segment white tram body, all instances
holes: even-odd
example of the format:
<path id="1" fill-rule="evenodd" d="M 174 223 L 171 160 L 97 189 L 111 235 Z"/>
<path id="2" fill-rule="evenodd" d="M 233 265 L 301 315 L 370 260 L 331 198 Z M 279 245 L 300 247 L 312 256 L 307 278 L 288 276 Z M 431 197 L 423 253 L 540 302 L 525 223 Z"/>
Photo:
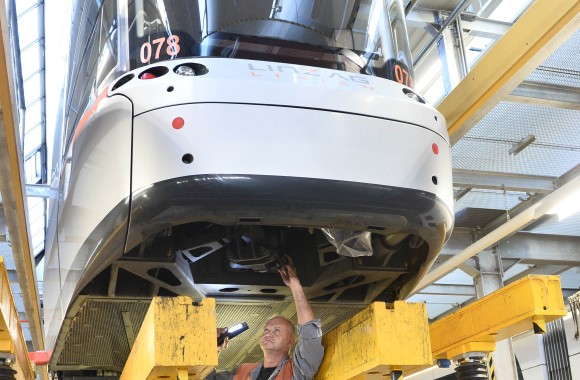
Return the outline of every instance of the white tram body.
<path id="1" fill-rule="evenodd" d="M 450 148 L 444 117 L 412 91 L 412 72 L 401 3 L 397 0 L 295 1 L 192 1 L 106 0 L 77 3 L 73 16 L 74 35 L 63 117 L 61 157 L 57 160 L 54 186 L 59 198 L 53 200 L 46 261 L 44 295 L 47 347 L 52 350 L 52 370 L 117 369 L 124 364 L 125 343 L 93 357 L 74 355 L 74 344 L 81 339 L 82 321 L 96 302 L 131 305 L 158 295 L 186 294 L 191 296 L 268 302 L 284 300 L 290 295 L 273 269 L 287 256 L 292 257 L 311 302 L 360 303 L 404 298 L 429 268 L 454 227 Z M 368 242 L 365 249 L 340 250 L 341 236 L 354 237 L 355 243 Z"/>

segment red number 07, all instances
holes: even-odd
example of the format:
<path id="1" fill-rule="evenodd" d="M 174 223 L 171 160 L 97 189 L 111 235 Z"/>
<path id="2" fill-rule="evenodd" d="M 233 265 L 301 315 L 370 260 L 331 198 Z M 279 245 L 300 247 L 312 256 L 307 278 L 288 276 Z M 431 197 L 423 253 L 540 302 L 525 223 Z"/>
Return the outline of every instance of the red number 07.
<path id="1" fill-rule="evenodd" d="M 409 72 L 401 67 L 400 65 L 396 64 L 394 68 L 395 78 L 398 82 L 409 87 L 413 88 L 414 86 L 413 79 L 409 74 Z"/>
<path id="2" fill-rule="evenodd" d="M 180 50 L 179 40 L 179 36 L 175 35 L 170 35 L 166 39 L 162 37 L 152 41 L 153 45 L 156 47 L 155 52 L 154 59 L 159 59 L 162 47 L 166 41 L 167 44 L 166 53 L 170 56 L 174 56 L 178 54 Z M 152 43 L 146 42 L 141 46 L 140 53 L 140 57 L 141 63 L 149 63 L 151 59 L 153 51 Z"/>

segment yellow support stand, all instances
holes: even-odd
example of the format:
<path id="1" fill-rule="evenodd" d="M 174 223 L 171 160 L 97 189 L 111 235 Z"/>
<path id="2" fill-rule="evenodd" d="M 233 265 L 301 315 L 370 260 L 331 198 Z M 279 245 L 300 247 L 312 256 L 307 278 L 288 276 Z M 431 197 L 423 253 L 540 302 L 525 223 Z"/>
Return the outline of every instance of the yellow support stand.
<path id="1" fill-rule="evenodd" d="M 120 379 L 124 380 L 147 379 L 188 380 L 203 379 L 217 366 L 218 362 L 216 335 L 216 322 L 215 299 L 205 298 L 198 306 L 190 297 L 181 296 L 177 297 L 154 297 L 134 344 Z"/>
<path id="2" fill-rule="evenodd" d="M 467 353 L 488 353 L 494 351 L 496 342 L 532 329 L 539 333 L 545 331 L 545 324 L 566 315 L 559 277 L 531 275 L 501 289 L 428 326 L 425 305 L 396 301 L 393 308 L 388 308 L 383 302 L 373 304 L 323 337 L 323 343 L 326 349 L 325 356 L 315 380 L 357 380 L 384 379 L 395 371 L 402 371 L 407 375 L 432 366 L 435 359 L 456 359 Z"/>
<path id="3" fill-rule="evenodd" d="M 315 380 L 331 379 L 340 380 L 384 379 L 389 373 L 413 367 L 432 364 L 431 347 L 429 337 L 428 323 L 425 305 L 420 303 L 413 304 L 397 300 L 392 308 L 381 302 L 374 303 L 364 310 L 323 337 L 323 344 L 326 350 L 324 358 Z"/>
<path id="4" fill-rule="evenodd" d="M 408 374 L 433 365 L 435 359 L 453 359 L 469 352 L 487 353 L 495 350 L 495 342 L 534 328 L 538 332 L 545 331 L 545 323 L 566 315 L 559 277 L 532 275 L 511 284 L 463 308 L 457 312 L 429 325 L 425 304 L 396 301 L 392 306 L 379 302 L 374 303 L 324 336 L 325 355 L 315 380 L 366 380 L 383 379 L 390 374 L 393 379 L 402 371 Z M 161 298 L 155 297 L 150 307 L 121 376 L 121 380 L 146 379 L 159 379 L 182 380 L 202 379 L 217 366 L 215 299 L 206 298 L 201 305 L 194 304 L 190 297 Z"/>
<path id="5" fill-rule="evenodd" d="M 466 352 L 491 352 L 495 350 L 495 342 L 508 338 L 532 329 L 539 334 L 546 331 L 545 324 L 566 315 L 559 276 L 552 276 L 530 275 L 503 288 L 465 307 L 454 313 L 431 324 L 430 329 L 432 351 L 434 359 L 451 359 Z"/>
<path id="6" fill-rule="evenodd" d="M 36 378 L 31 362 L 29 361 L 27 348 L 24 339 L 18 315 L 12 295 L 4 261 L 0 256 L 0 353 L 9 355 L 15 358 L 13 368 L 16 372 L 15 379 L 22 380 L 27 380 Z"/>

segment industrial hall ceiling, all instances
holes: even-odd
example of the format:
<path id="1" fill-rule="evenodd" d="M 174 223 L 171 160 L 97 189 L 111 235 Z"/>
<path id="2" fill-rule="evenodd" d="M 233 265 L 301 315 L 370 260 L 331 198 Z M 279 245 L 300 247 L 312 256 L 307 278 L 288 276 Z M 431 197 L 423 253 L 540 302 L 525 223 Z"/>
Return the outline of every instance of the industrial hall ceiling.
<path id="1" fill-rule="evenodd" d="M 456 222 L 452 236 L 432 269 L 420 283 L 409 301 L 426 302 L 429 318 L 433 320 L 450 313 L 480 297 L 528 274 L 560 275 L 564 297 L 575 293 L 580 287 L 580 59 L 579 2 L 564 0 L 403 0 L 418 91 L 446 117 L 451 140 Z M 45 40 L 44 17 L 47 5 L 42 1 L 17 1 L 10 18 L 12 27 L 23 30 L 20 34 L 18 67 L 21 82 L 13 86 L 20 108 L 26 108 L 26 120 L 7 124 L 7 110 L 3 109 L 3 124 L 0 130 L 0 254 L 5 258 L 17 306 L 25 323 L 25 336 L 30 346 L 38 346 L 39 330 L 31 316 L 35 308 L 34 270 L 29 269 L 41 262 L 47 218 L 45 210 L 47 197 L 46 134 L 54 121 L 46 117 L 45 72 L 49 73 L 49 51 L 44 52 Z M 256 303 L 249 304 L 223 303 L 218 306 L 218 324 L 225 326 L 235 322 L 240 313 L 249 315 L 252 326 L 259 326 L 271 314 L 283 314 L 295 319 L 293 308 L 286 303 Z M 255 329 L 251 339 L 233 344 L 245 345 L 220 356 L 220 365 L 227 367 L 241 359 L 250 360 L 260 352 L 250 350 L 257 342 L 259 331 Z M 357 311 L 357 307 L 322 305 L 313 306 L 323 318 L 326 332 L 343 318 Z M 19 141 L 18 152 L 11 151 L 11 141 Z M 13 107 L 12 118 L 18 119 L 18 107 Z M 11 91 L 4 83 L 0 91 Z"/>

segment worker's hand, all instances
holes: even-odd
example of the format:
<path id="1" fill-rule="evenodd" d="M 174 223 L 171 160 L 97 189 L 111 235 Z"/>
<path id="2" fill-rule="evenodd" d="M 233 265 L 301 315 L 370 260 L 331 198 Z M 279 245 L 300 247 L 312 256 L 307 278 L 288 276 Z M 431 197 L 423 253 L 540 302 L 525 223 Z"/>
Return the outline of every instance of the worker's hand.
<path id="1" fill-rule="evenodd" d="M 218 347 L 218 353 L 223 350 L 227 348 L 229 342 L 229 338 L 226 336 L 223 343 L 219 346 Z M 226 334 L 228 330 L 227 326 L 226 328 L 217 328 L 216 333 L 218 339 L 222 334 Z"/>
<path id="2" fill-rule="evenodd" d="M 297 286 L 301 286 L 294 266 L 290 257 L 287 257 L 289 263 L 279 268 L 278 271 L 280 274 L 284 283 L 290 287 Z"/>

